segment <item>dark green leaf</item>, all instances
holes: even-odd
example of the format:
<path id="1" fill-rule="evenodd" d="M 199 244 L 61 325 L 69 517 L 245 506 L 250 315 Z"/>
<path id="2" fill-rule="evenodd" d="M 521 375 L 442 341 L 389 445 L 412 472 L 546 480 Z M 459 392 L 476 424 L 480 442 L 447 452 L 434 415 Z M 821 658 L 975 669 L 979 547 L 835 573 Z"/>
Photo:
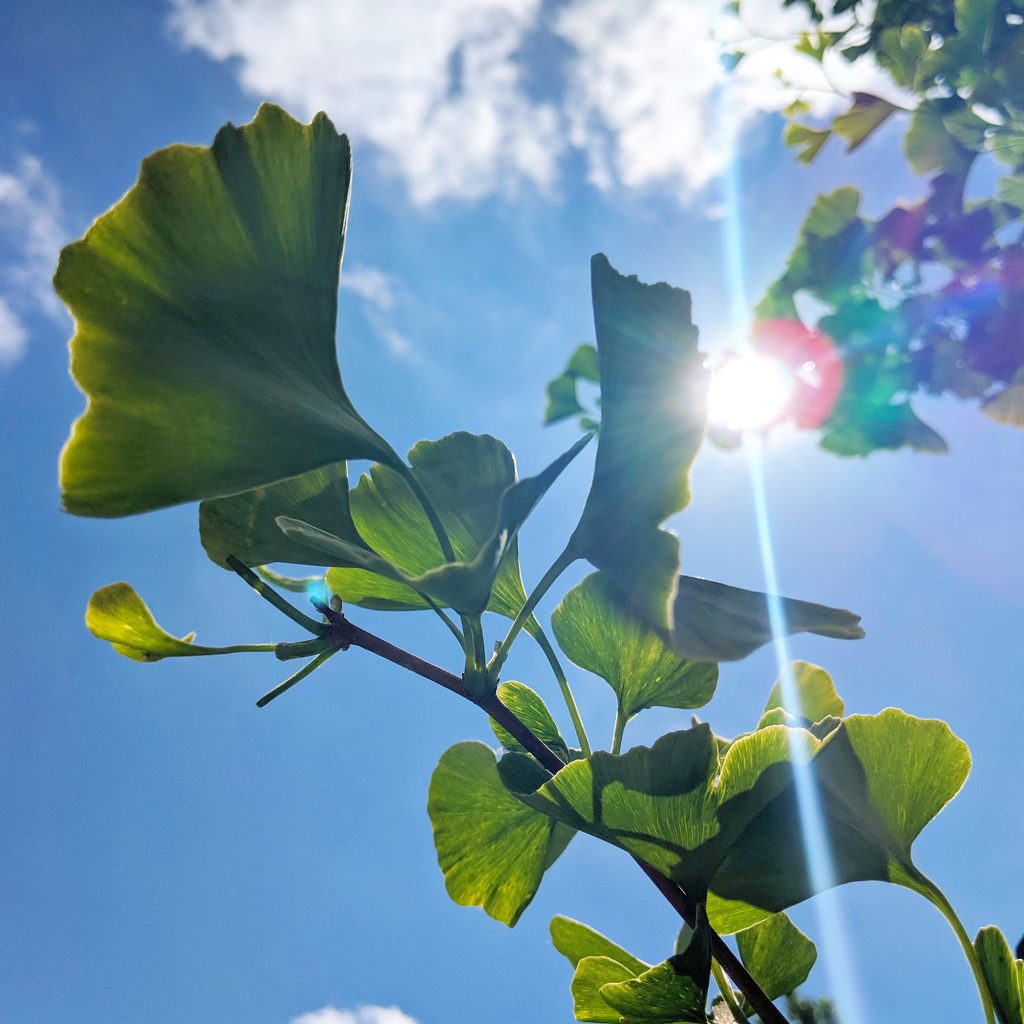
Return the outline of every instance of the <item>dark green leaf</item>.
<path id="1" fill-rule="evenodd" d="M 631 608 L 602 573 L 594 573 L 569 592 L 552 615 L 553 630 L 561 648 L 575 664 L 604 678 L 616 693 L 620 712 L 629 718 L 647 707 L 697 708 L 708 702 L 714 693 L 718 674 L 717 665 L 687 661 L 675 654 L 658 633 Z"/>
<path id="2" fill-rule="evenodd" d="M 668 629 L 679 556 L 677 539 L 659 527 L 664 520 L 684 507 L 689 499 L 688 472 L 703 436 L 708 375 L 697 347 L 697 331 L 691 322 L 689 293 L 663 284 L 647 285 L 617 273 L 602 254 L 592 258 L 592 285 L 602 401 L 602 421 L 592 486 L 580 521 L 568 547 L 572 556 L 585 558 L 610 576 L 618 589 L 654 624 Z"/>
<path id="3" fill-rule="evenodd" d="M 725 661 L 741 659 L 773 638 L 767 595 L 693 577 L 681 576 L 674 605 L 674 628 L 669 636 L 669 644 L 680 655 L 695 661 Z M 858 616 L 848 611 L 788 598 L 779 598 L 787 634 L 806 632 L 837 639 L 858 639 L 864 636 Z"/>
<path id="4" fill-rule="evenodd" d="M 462 742 L 446 750 L 432 776 L 429 790 L 428 807 L 438 859 L 450 897 L 459 905 L 480 906 L 491 916 L 512 927 L 531 901 L 546 870 L 564 848 L 573 833 L 522 803 L 505 788 L 498 775 L 494 753 L 480 742 Z"/>
<path id="5" fill-rule="evenodd" d="M 91 597 L 85 615 L 86 626 L 96 637 L 110 642 L 116 651 L 133 660 L 144 662 L 158 661 L 166 657 L 199 656 L 234 653 L 252 648 L 248 645 L 223 647 L 207 647 L 192 643 L 195 633 L 190 633 L 179 639 L 165 631 L 156 621 L 145 603 L 127 582 L 118 582 L 98 589 Z"/>
<path id="6" fill-rule="evenodd" d="M 576 378 L 567 374 L 563 374 L 549 382 L 547 389 L 547 403 L 543 421 L 545 425 L 557 422 L 585 411 L 580 404 L 577 397 Z"/>
<path id="7" fill-rule="evenodd" d="M 974 941 L 974 946 L 994 1004 L 999 1024 L 1024 1024 L 1024 960 L 1015 959 L 1002 932 L 996 926 L 988 926 L 979 931 Z"/>
<path id="8" fill-rule="evenodd" d="M 489 609 L 514 618 L 525 602 L 515 545 L 516 532 L 554 480 L 590 439 L 585 437 L 536 476 L 516 481 L 515 462 L 507 448 L 492 436 L 455 433 L 436 442 L 420 441 L 409 453 L 410 467 L 439 513 L 458 561 L 446 564 L 437 539 L 410 486 L 397 471 L 375 465 L 351 494 L 352 515 L 360 534 L 374 550 L 368 553 L 350 542 L 301 522 L 285 520 L 280 524 L 287 534 L 321 550 L 336 568 L 327 573 L 329 586 L 347 602 L 378 607 L 424 607 L 414 590 L 427 594 L 439 603 L 470 615 Z M 366 571 L 382 576 L 383 582 L 376 590 Z"/>
<path id="9" fill-rule="evenodd" d="M 861 880 L 891 881 L 924 892 L 928 885 L 912 863 L 911 846 L 921 830 L 960 789 L 969 771 L 970 756 L 966 746 L 943 722 L 914 718 L 892 707 L 875 716 L 852 715 L 826 737 L 812 764 L 833 855 L 833 875 L 837 884 Z M 712 924 L 718 931 L 737 931 L 815 894 L 807 864 L 794 788 L 790 785 L 771 801 L 737 838 L 713 880 L 709 908 Z"/>
<path id="10" fill-rule="evenodd" d="M 284 516 L 299 519 L 360 546 L 364 546 L 352 521 L 349 506 L 348 481 L 345 462 L 228 497 L 204 501 L 200 505 L 199 515 L 201 540 L 209 558 L 223 566 L 228 555 L 233 555 L 248 566 L 279 562 L 319 565 L 330 564 L 319 549 L 288 537 L 277 525 L 277 517 Z"/>
<path id="11" fill-rule="evenodd" d="M 738 934 L 737 939 L 740 954 L 744 964 L 766 995 L 773 1000 L 789 994 L 806 980 L 816 960 L 816 948 L 813 942 L 793 924 L 784 913 L 777 913 Z"/>
<path id="12" fill-rule="evenodd" d="M 663 736 L 651 747 L 636 747 L 620 756 L 599 752 L 568 765 L 532 793 L 518 794 L 530 805 L 573 827 L 609 841 L 644 859 L 677 882 L 694 898 L 700 898 L 735 839 L 767 803 L 785 789 L 790 781 L 790 738 L 808 751 L 815 750 L 819 742 L 806 731 L 774 727 L 740 737 L 730 747 L 720 765 L 714 738 L 705 724 Z"/>
<path id="13" fill-rule="evenodd" d="M 72 374 L 90 400 L 64 451 L 61 470 L 64 507 L 72 513 L 93 516 L 122 516 L 191 500 L 232 494 L 354 457 L 397 463 L 397 456 L 357 413 L 342 387 L 335 350 L 336 301 L 350 178 L 350 146 L 322 113 L 303 127 L 278 108 L 264 105 L 251 125 L 221 128 L 212 147 L 173 146 L 145 158 L 137 186 L 61 254 L 54 285 L 77 321 L 71 345 Z"/>
<path id="14" fill-rule="evenodd" d="M 524 723 L 533 734 L 558 753 L 562 760 L 567 760 L 567 746 L 542 698 L 534 691 L 523 683 L 515 681 L 501 683 L 497 690 L 497 698 Z M 523 751 L 524 749 L 515 738 L 494 720 L 490 720 L 492 730 L 503 747 L 509 751 Z"/>

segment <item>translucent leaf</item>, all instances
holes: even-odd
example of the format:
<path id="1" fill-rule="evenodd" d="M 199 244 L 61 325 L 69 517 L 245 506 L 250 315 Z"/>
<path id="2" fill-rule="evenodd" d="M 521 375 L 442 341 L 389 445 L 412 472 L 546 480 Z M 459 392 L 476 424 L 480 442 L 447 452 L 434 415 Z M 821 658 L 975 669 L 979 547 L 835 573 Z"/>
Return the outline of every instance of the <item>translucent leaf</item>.
<path id="1" fill-rule="evenodd" d="M 648 707 L 696 708 L 706 704 L 714 694 L 718 673 L 717 665 L 687 661 L 673 652 L 658 633 L 631 608 L 602 573 L 594 573 L 569 592 L 552 614 L 553 630 L 561 648 L 575 664 L 604 678 L 616 693 L 620 710 L 627 718 Z"/>
<path id="2" fill-rule="evenodd" d="M 487 608 L 513 618 L 526 601 L 514 545 L 517 531 L 555 479 L 590 439 L 585 437 L 536 476 L 517 481 L 513 456 L 501 442 L 490 436 L 456 433 L 436 442 L 421 441 L 408 453 L 412 471 L 439 513 L 458 561 L 446 564 L 434 532 L 408 483 L 396 472 L 384 466 L 375 466 L 350 495 L 353 519 L 372 552 L 310 524 L 287 518 L 279 520 L 282 529 L 292 538 L 318 548 L 335 568 L 327 574 L 331 589 L 349 603 L 365 604 L 377 594 L 392 607 L 397 607 L 405 595 L 417 590 L 465 614 L 478 614 Z M 383 577 L 387 584 L 375 592 L 366 572 Z M 408 607 L 423 607 L 421 598 L 407 597 Z M 359 571 L 353 588 L 347 570 Z M 395 584 L 407 588 L 396 592 Z"/>
<path id="3" fill-rule="evenodd" d="M 1002 932 L 996 926 L 988 926 L 979 931 L 974 941 L 974 946 L 994 1004 L 999 1024 L 1024 1024 L 1024 960 L 1015 959 Z"/>
<path id="4" fill-rule="evenodd" d="M 845 113 L 836 117 L 832 124 L 832 130 L 848 142 L 847 151 L 854 151 L 899 108 L 886 100 L 870 94 L 857 92 L 854 96 L 854 103 Z"/>
<path id="5" fill-rule="evenodd" d="M 739 933 L 737 939 L 740 954 L 744 964 L 768 998 L 773 1000 L 789 994 L 806 981 L 817 955 L 815 944 L 782 913 L 778 913 Z"/>
<path id="6" fill-rule="evenodd" d="M 591 259 L 592 283 L 602 402 L 602 420 L 592 485 L 581 518 L 569 545 L 570 554 L 587 559 L 606 574 L 651 623 L 668 629 L 679 558 L 677 538 L 660 528 L 661 522 L 685 506 L 689 497 L 688 472 L 703 435 L 708 375 L 697 347 L 697 331 L 691 322 L 689 293 L 663 284 L 648 285 L 617 273 L 602 254 Z"/>
<path id="7" fill-rule="evenodd" d="M 920 175 L 934 171 L 955 169 L 964 162 L 965 151 L 949 132 L 944 122 L 940 108 L 930 101 L 925 101 L 917 108 L 912 116 L 910 126 L 904 138 L 904 153 L 911 168 Z"/>
<path id="8" fill-rule="evenodd" d="M 636 976 L 628 967 L 606 956 L 584 957 L 578 964 L 572 980 L 571 990 L 574 1001 L 574 1015 L 577 1021 L 590 1022 L 597 1024 L 620 1024 L 622 1018 L 618 1010 L 611 1007 L 603 998 L 601 992 L 606 985 L 627 981 Z"/>
<path id="9" fill-rule="evenodd" d="M 444 875 L 448 894 L 457 904 L 482 907 L 490 916 L 513 927 L 536 893 L 545 871 L 563 851 L 573 833 L 511 795 L 498 776 L 494 754 L 485 744 L 465 741 L 446 750 L 431 778 L 428 807 L 439 864 Z"/>
<path id="10" fill-rule="evenodd" d="M 814 723 L 831 716 L 840 718 L 846 709 L 843 700 L 839 697 L 831 677 L 822 667 L 803 661 L 793 661 L 789 670 L 796 689 L 798 707 L 790 709 L 795 716 Z M 769 713 L 778 709 L 784 709 L 783 692 L 783 682 L 781 677 L 774 685 L 765 704 L 763 722 Z"/>
<path id="11" fill-rule="evenodd" d="M 626 967 L 635 976 L 649 969 L 650 965 L 634 957 L 624 949 L 583 923 L 557 914 L 552 920 L 550 926 L 552 941 L 556 949 L 566 957 L 574 968 L 585 957 L 607 957 Z"/>
<path id="12" fill-rule="evenodd" d="M 942 721 L 917 719 L 891 707 L 875 716 L 853 715 L 828 734 L 812 763 L 813 776 L 819 790 L 826 832 L 829 836 L 836 884 L 861 880 L 891 881 L 920 891 L 926 884 L 912 862 L 911 847 L 920 831 L 960 789 L 971 767 L 968 749 Z M 735 841 L 711 883 L 713 892 L 708 905 L 712 924 L 718 931 L 736 931 L 815 894 L 806 858 L 795 791 L 790 785 L 766 806 Z"/>
<path id="13" fill-rule="evenodd" d="M 679 655 L 697 661 L 726 661 L 742 659 L 773 638 L 767 598 L 765 594 L 694 577 L 680 576 L 674 604 L 674 627 L 668 635 L 668 643 Z M 787 634 L 805 632 L 837 639 L 859 639 L 865 635 L 858 616 L 848 611 L 788 598 L 779 598 Z"/>
<path id="14" fill-rule="evenodd" d="M 528 686 L 515 680 L 501 683 L 497 690 L 497 697 L 534 735 L 559 754 L 562 760 L 567 760 L 567 746 L 542 698 Z M 525 749 L 509 732 L 492 719 L 490 723 L 493 732 L 504 748 L 509 751 L 521 751 Z"/>
<path id="15" fill-rule="evenodd" d="M 153 662 L 169 657 L 219 655 L 255 649 L 271 650 L 273 645 L 237 645 L 225 647 L 208 647 L 191 643 L 196 633 L 190 633 L 178 639 L 160 626 L 145 603 L 127 582 L 119 582 L 102 587 L 93 594 L 86 609 L 85 622 L 90 632 L 100 639 L 109 641 L 116 651 L 133 660 L 144 662 Z"/>
<path id="16" fill-rule="evenodd" d="M 706 920 L 702 919 L 685 950 L 632 979 L 606 983 L 600 989 L 601 998 L 620 1013 L 621 1024 L 689 1024 L 693 1022 L 704 1024 L 711 963 L 711 950 Z"/>
<path id="17" fill-rule="evenodd" d="M 322 113 L 304 127 L 278 108 L 264 104 L 251 125 L 222 127 L 211 147 L 171 146 L 144 159 L 138 183 L 79 240 L 62 251 L 54 285 L 77 322 L 71 345 L 71 373 L 90 400 L 63 453 L 60 476 L 65 509 L 84 516 L 122 516 L 191 500 L 232 494 L 354 457 L 397 463 L 397 455 L 358 415 L 342 387 L 335 350 L 336 303 L 351 171 L 350 146 Z"/>
<path id="18" fill-rule="evenodd" d="M 235 495 L 201 502 L 199 512 L 201 540 L 209 558 L 223 566 L 228 555 L 233 555 L 249 567 L 274 562 L 327 565 L 323 553 L 317 548 L 287 536 L 278 526 L 276 520 L 280 515 L 296 518 L 363 546 L 350 514 L 346 465 L 340 463 Z"/>
<path id="19" fill-rule="evenodd" d="M 732 743 L 721 764 L 710 728 L 703 724 L 686 731 L 668 733 L 650 747 L 636 747 L 622 756 L 599 752 L 568 765 L 534 791 L 518 793 L 525 802 L 572 827 L 611 842 L 644 859 L 677 882 L 694 898 L 700 899 L 736 837 L 744 831 L 756 814 L 791 783 L 790 738 L 811 753 L 819 742 L 806 731 L 775 727 L 743 736 Z"/>
<path id="20" fill-rule="evenodd" d="M 813 162 L 831 135 L 831 131 L 827 129 L 814 129 L 800 123 L 789 123 L 784 130 L 783 139 L 785 145 L 793 147 L 797 150 L 797 160 L 805 165 Z"/>

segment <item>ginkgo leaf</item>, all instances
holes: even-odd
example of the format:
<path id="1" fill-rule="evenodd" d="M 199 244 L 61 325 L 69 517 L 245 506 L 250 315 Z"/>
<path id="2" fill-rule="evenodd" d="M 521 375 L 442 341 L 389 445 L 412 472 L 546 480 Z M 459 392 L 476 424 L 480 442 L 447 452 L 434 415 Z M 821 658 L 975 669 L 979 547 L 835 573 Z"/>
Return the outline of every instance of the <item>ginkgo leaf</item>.
<path id="1" fill-rule="evenodd" d="M 89 399 L 87 409 L 75 426 L 60 463 L 64 508 L 80 516 L 122 516 L 192 500 L 232 494 L 354 457 L 399 465 L 397 454 L 359 416 L 342 387 L 335 349 L 337 293 L 351 173 L 350 145 L 322 113 L 304 127 L 275 106 L 264 105 L 250 125 L 222 127 L 211 147 L 171 146 L 144 159 L 138 183 L 91 227 L 83 239 L 64 248 L 53 283 L 77 323 L 71 349 L 72 374 Z"/>
<path id="2" fill-rule="evenodd" d="M 569 556 L 586 559 L 612 579 L 615 585 L 652 624 L 668 630 L 679 562 L 679 542 L 660 525 L 687 504 L 689 498 L 688 471 L 703 438 L 708 375 L 697 347 L 697 330 L 691 322 L 689 293 L 663 283 L 648 285 L 615 272 L 604 255 L 596 255 L 590 262 L 602 405 L 601 427 L 592 485 L 580 520 L 567 549 Z"/>
<path id="3" fill-rule="evenodd" d="M 157 623 L 148 607 L 131 586 L 123 581 L 102 587 L 93 594 L 88 604 L 85 617 L 86 626 L 96 637 L 110 642 L 114 649 L 130 659 L 142 662 L 155 662 L 167 657 L 218 655 L 250 651 L 273 651 L 274 644 L 210 647 L 197 645 L 192 642 L 195 632 L 178 638 L 167 632 Z"/>
<path id="4" fill-rule="evenodd" d="M 628 718 L 648 707 L 696 708 L 706 704 L 714 693 L 718 675 L 717 665 L 685 660 L 672 651 L 659 633 L 633 610 L 605 576 L 595 572 L 569 592 L 552 614 L 552 627 L 560 647 L 575 664 L 604 678 L 616 693 L 620 712 Z"/>
<path id="5" fill-rule="evenodd" d="M 514 461 L 508 449 L 493 437 L 456 433 L 437 442 L 421 442 L 408 453 L 412 470 L 438 512 L 459 561 L 446 563 L 435 536 L 413 493 L 401 475 L 385 467 L 376 467 L 351 495 L 352 514 L 359 532 L 373 551 L 299 520 L 279 516 L 278 524 L 289 537 L 319 549 L 330 564 L 341 568 L 372 572 L 466 614 L 479 614 L 488 607 L 514 618 L 525 600 L 517 563 L 510 560 L 517 531 L 549 487 L 589 440 L 586 436 L 537 475 L 516 481 Z M 329 572 L 328 585 L 344 600 L 353 600 L 346 587 L 345 572 Z M 367 589 L 365 576 L 359 577 L 360 588 Z"/>
<path id="6" fill-rule="evenodd" d="M 539 739 L 556 752 L 563 761 L 568 760 L 568 749 L 547 707 L 540 696 L 529 687 L 519 681 L 508 681 L 501 684 L 496 691 L 497 698 Z M 507 751 L 522 751 L 526 749 L 506 730 L 491 718 L 490 724 L 495 736 Z"/>
<path id="7" fill-rule="evenodd" d="M 500 776 L 529 805 L 578 830 L 585 831 L 621 847 L 649 863 L 681 885 L 692 898 L 700 899 L 735 839 L 761 810 L 791 783 L 790 744 L 811 755 L 819 744 L 808 732 L 778 726 L 742 736 L 733 743 L 720 764 L 715 739 L 705 723 L 691 729 L 663 735 L 652 747 L 636 747 L 621 756 L 596 751 L 591 757 L 574 761 L 534 790 L 527 791 L 502 771 Z"/>
<path id="8" fill-rule="evenodd" d="M 635 976 L 649 969 L 651 965 L 635 957 L 600 933 L 583 923 L 561 915 L 557 915 L 550 921 L 550 930 L 553 946 L 568 959 L 574 969 L 584 957 L 609 957 L 624 966 Z"/>
<path id="9" fill-rule="evenodd" d="M 481 907 L 492 917 L 513 927 L 536 893 L 546 869 L 551 866 L 571 839 L 574 832 L 529 807 L 512 795 L 498 776 L 494 753 L 483 743 L 468 740 L 446 750 L 431 778 L 428 807 L 438 859 L 449 895 L 457 904 Z"/>
<path id="10" fill-rule="evenodd" d="M 203 501 L 199 508 L 200 535 L 204 548 L 211 559 L 222 566 L 231 554 L 249 567 L 274 562 L 325 565 L 324 556 L 318 549 L 290 538 L 279 529 L 276 520 L 279 516 L 295 517 L 363 547 L 350 514 L 347 470 L 344 462 L 227 497 Z"/>
<path id="11" fill-rule="evenodd" d="M 1024 1024 L 1024 960 L 1015 959 L 1002 932 L 996 926 L 987 926 L 979 931 L 973 944 L 992 999 L 999 1024 Z"/>
<path id="12" fill-rule="evenodd" d="M 834 119 L 832 125 L 832 130 L 847 141 L 847 151 L 853 151 L 860 146 L 894 113 L 900 108 L 880 97 L 865 93 L 857 92 L 854 96 L 854 102 L 848 110 Z"/>
<path id="13" fill-rule="evenodd" d="M 725 661 L 741 659 L 774 638 L 767 595 L 695 577 L 683 576 L 679 578 L 673 609 L 673 628 L 666 635 L 670 646 L 682 656 L 699 661 Z M 804 632 L 837 639 L 858 639 L 864 636 L 859 616 L 845 610 L 789 598 L 778 598 L 787 635 Z"/>
<path id="14" fill-rule="evenodd" d="M 787 670 L 795 692 L 796 706 L 786 709 L 784 700 L 785 684 L 781 677 L 773 686 L 765 705 L 760 725 L 777 722 L 775 717 L 769 718 L 771 711 L 788 710 L 798 719 L 814 723 L 830 717 L 842 717 L 846 706 L 836 691 L 832 678 L 824 668 L 805 661 L 793 661 Z"/>
<path id="15" fill-rule="evenodd" d="M 778 913 L 737 934 L 737 942 L 743 963 L 768 998 L 773 1000 L 789 994 L 806 981 L 817 956 L 815 944 L 782 913 Z"/>
<path id="16" fill-rule="evenodd" d="M 910 851 L 917 834 L 958 792 L 969 773 L 970 757 L 967 747 L 942 721 L 918 719 L 892 708 L 873 716 L 855 715 L 847 718 L 826 736 L 811 766 L 831 847 L 834 884 L 863 880 L 891 881 L 929 895 L 934 889 L 914 865 Z M 712 892 L 708 904 L 712 925 L 720 932 L 737 931 L 812 896 L 816 891 L 806 859 L 795 786 L 790 785 L 779 793 L 737 837 L 711 883 Z"/>

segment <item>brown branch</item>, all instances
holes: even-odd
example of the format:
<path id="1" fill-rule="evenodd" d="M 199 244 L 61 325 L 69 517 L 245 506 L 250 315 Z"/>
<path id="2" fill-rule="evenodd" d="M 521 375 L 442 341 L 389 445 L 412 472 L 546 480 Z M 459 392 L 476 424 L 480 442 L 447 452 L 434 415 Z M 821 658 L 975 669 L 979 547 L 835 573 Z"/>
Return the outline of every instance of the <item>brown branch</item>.
<path id="1" fill-rule="evenodd" d="M 437 684 L 479 707 L 504 728 L 553 775 L 566 765 L 558 755 L 541 740 L 508 708 L 492 692 L 474 699 L 464 686 L 461 678 L 406 651 L 355 625 L 341 614 L 325 612 L 331 620 L 330 635 L 340 649 L 350 646 L 364 649 Z M 712 953 L 764 1024 L 788 1024 L 786 1018 L 762 990 L 727 944 L 715 931 L 711 930 Z M 687 924 L 693 925 L 696 917 L 696 908 L 693 902 L 676 883 L 640 858 L 632 858 Z"/>

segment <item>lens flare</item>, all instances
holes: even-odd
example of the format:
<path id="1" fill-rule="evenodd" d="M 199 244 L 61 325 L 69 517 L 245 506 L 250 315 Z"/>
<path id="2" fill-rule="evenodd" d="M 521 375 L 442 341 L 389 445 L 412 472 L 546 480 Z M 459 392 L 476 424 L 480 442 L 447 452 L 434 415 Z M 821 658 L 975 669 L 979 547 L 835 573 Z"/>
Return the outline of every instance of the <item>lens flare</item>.
<path id="1" fill-rule="evenodd" d="M 739 432 L 764 430 L 785 416 L 796 387 L 796 376 L 783 362 L 751 352 L 729 356 L 712 374 L 708 397 L 708 420 L 711 425 Z"/>

